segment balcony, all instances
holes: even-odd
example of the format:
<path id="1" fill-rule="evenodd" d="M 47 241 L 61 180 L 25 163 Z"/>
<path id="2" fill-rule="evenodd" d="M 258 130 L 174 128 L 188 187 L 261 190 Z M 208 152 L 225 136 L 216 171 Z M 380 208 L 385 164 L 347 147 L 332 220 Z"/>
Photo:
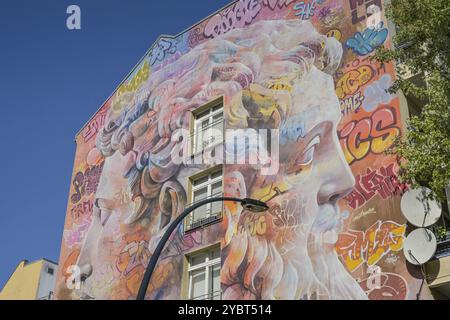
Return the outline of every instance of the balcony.
<path id="1" fill-rule="evenodd" d="M 221 221 L 223 217 L 223 202 L 221 202 L 220 210 L 215 210 L 213 213 L 211 204 L 201 207 L 195 210 L 205 210 L 204 217 L 195 217 L 195 212 L 192 213 L 186 218 L 184 228 L 184 234 L 198 229 L 204 228 L 210 225 Z M 224 193 L 216 193 L 212 195 L 201 200 L 217 197 L 222 197 Z M 194 202 L 187 205 L 186 208 L 193 205 L 197 202 Z"/>
<path id="2" fill-rule="evenodd" d="M 438 259 L 445 257 L 450 255 L 450 233 L 446 233 L 445 237 L 438 239 L 437 247 L 435 255 L 435 258 Z"/>
<path id="3" fill-rule="evenodd" d="M 221 290 L 217 290 L 217 291 L 207 293 L 207 294 L 192 298 L 189 300 L 221 300 L 222 298 L 222 292 Z"/>
<path id="4" fill-rule="evenodd" d="M 450 299 L 450 232 L 448 232 L 444 235 L 440 236 L 435 230 L 435 234 L 437 235 L 437 248 L 435 254 L 434 259 L 425 264 L 426 278 L 429 286 L 433 295 L 438 299 Z"/>

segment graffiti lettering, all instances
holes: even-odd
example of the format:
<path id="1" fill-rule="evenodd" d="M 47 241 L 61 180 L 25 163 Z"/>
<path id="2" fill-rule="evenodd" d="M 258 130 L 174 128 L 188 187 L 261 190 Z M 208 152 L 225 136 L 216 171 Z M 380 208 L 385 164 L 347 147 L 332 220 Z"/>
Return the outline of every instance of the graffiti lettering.
<path id="1" fill-rule="evenodd" d="M 246 229 L 249 234 L 253 236 L 258 235 L 263 235 L 265 234 L 267 230 L 266 217 L 262 215 L 263 216 L 258 216 L 252 215 L 254 216 L 247 216 L 244 221 L 244 226 L 242 227 Z"/>
<path id="2" fill-rule="evenodd" d="M 146 61 L 143 65 L 136 73 L 131 80 L 121 85 L 117 92 L 117 96 L 119 96 L 127 92 L 133 92 L 137 90 L 142 84 L 142 83 L 148 79 L 150 72 L 150 67 L 148 62 Z"/>
<path id="3" fill-rule="evenodd" d="M 224 10 L 224 12 L 211 17 L 204 29 L 204 33 L 207 38 L 212 38 L 224 34 L 233 29 L 237 28 L 241 28 L 249 24 L 254 20 L 261 10 L 261 6 L 258 0 L 241 0 L 230 8 Z"/>
<path id="4" fill-rule="evenodd" d="M 92 121 L 88 123 L 82 135 L 85 143 L 89 141 L 96 136 L 96 135 L 99 131 L 100 128 L 104 125 L 106 117 L 106 109 L 105 111 L 99 112 Z"/>
<path id="5" fill-rule="evenodd" d="M 365 29 L 361 35 L 360 31 L 355 33 L 354 37 L 349 38 L 346 42 L 346 46 L 352 49 L 354 53 L 361 56 L 366 55 L 372 52 L 377 48 L 383 44 L 386 39 L 389 31 L 385 28 L 383 28 L 383 23 L 381 20 L 378 25 L 375 27 L 372 26 Z"/>
<path id="6" fill-rule="evenodd" d="M 376 213 L 375 209 L 373 208 L 368 208 L 367 210 L 363 210 L 359 213 L 357 214 L 353 217 L 353 221 L 360 219 L 372 214 Z"/>
<path id="7" fill-rule="evenodd" d="M 296 0 L 263 0 L 263 4 L 264 6 L 268 6 L 271 10 L 274 10 L 277 5 L 280 9 L 285 6 L 286 7 L 295 1 Z"/>
<path id="8" fill-rule="evenodd" d="M 270 208 L 269 212 L 273 217 L 273 224 L 277 227 L 282 228 L 295 226 L 299 224 L 298 216 L 298 212 L 304 210 L 306 203 L 305 199 L 300 199 L 296 197 L 291 199 L 285 199 L 279 204 L 274 205 Z"/>
<path id="9" fill-rule="evenodd" d="M 387 254 L 392 251 L 396 252 L 401 250 L 403 246 L 404 237 L 406 229 L 406 225 L 401 225 L 391 221 L 382 222 L 378 221 L 364 232 L 360 231 L 350 230 L 340 235 L 336 244 L 336 252 L 342 259 L 348 270 L 352 272 L 365 263 L 369 266 L 373 266 L 383 258 Z"/>
<path id="10" fill-rule="evenodd" d="M 330 15 L 332 12 L 331 8 L 328 6 L 324 6 L 326 7 L 323 7 L 319 10 L 318 17 L 321 20 L 323 20 L 330 16 Z"/>
<path id="11" fill-rule="evenodd" d="M 150 253 L 148 249 L 148 243 L 143 240 L 138 241 L 134 241 L 127 244 L 120 253 L 119 258 L 117 262 L 117 266 L 118 270 L 122 272 L 126 276 L 132 272 L 135 269 L 139 267 L 145 268 L 147 262 L 150 256 Z"/>
<path id="12" fill-rule="evenodd" d="M 340 77 L 336 84 L 336 93 L 339 99 L 343 99 L 346 95 L 352 95 L 356 93 L 360 87 L 368 83 L 373 77 L 375 73 L 372 67 L 368 65 L 363 65 L 355 69 L 346 72 L 345 74 Z"/>
<path id="13" fill-rule="evenodd" d="M 366 279 L 361 280 L 359 283 L 361 287 L 366 293 L 370 301 L 371 300 L 405 300 L 407 296 L 408 292 L 407 284 L 405 279 L 398 274 L 388 273 L 384 273 L 379 274 L 378 279 L 379 285 L 373 287 L 369 287 L 370 277 Z"/>
<path id="14" fill-rule="evenodd" d="M 97 189 L 99 182 L 103 166 L 103 162 L 102 164 L 89 168 L 84 172 L 78 172 L 75 176 L 72 183 L 76 193 L 71 196 L 71 201 L 73 204 L 77 203 L 81 200 L 82 196 L 94 194 Z"/>
<path id="15" fill-rule="evenodd" d="M 196 46 L 204 40 L 205 40 L 205 36 L 204 36 L 202 31 L 201 28 L 195 28 L 189 33 L 188 40 L 189 46 L 192 48 Z"/>
<path id="16" fill-rule="evenodd" d="M 395 111 L 392 107 L 384 107 L 372 113 L 371 117 L 366 117 L 357 121 L 353 121 L 344 126 L 338 133 L 345 156 L 348 163 L 351 164 L 366 157 L 371 152 L 375 154 L 380 154 L 390 147 L 391 147 L 395 140 L 400 134 L 400 129 L 397 125 L 397 121 Z"/>
<path id="17" fill-rule="evenodd" d="M 392 83 L 391 76 L 388 74 L 386 74 L 382 76 L 381 75 L 380 79 L 374 82 L 364 90 L 364 95 L 366 98 L 364 102 L 363 107 L 367 112 L 371 112 L 376 109 L 379 104 L 386 104 L 390 102 L 393 97 L 386 89 L 389 89 Z"/>
<path id="18" fill-rule="evenodd" d="M 72 206 L 71 211 L 71 215 L 72 219 L 76 221 L 80 219 L 80 217 L 82 217 L 90 214 L 93 210 L 93 203 L 92 199 L 87 201 L 83 201 L 82 203 L 78 203 L 77 205 Z"/>
<path id="19" fill-rule="evenodd" d="M 150 64 L 153 65 L 157 62 L 161 62 L 165 59 L 166 55 L 171 55 L 176 53 L 177 49 L 177 40 L 160 38 L 156 45 L 154 47 L 151 51 L 149 57 Z"/>
<path id="20" fill-rule="evenodd" d="M 351 113 L 357 113 L 362 105 L 362 101 L 363 101 L 365 97 L 360 94 L 362 93 L 358 92 L 357 91 L 354 95 L 349 97 L 342 100 L 340 100 L 340 105 L 341 113 L 344 117 L 345 116 Z"/>
<path id="21" fill-rule="evenodd" d="M 295 15 L 300 17 L 300 19 L 305 20 L 307 20 L 311 18 L 314 14 L 316 2 L 316 0 L 314 0 L 310 3 L 306 3 L 302 1 L 294 5 L 294 7 Z"/>
<path id="22" fill-rule="evenodd" d="M 73 226 L 72 230 L 64 230 L 63 237 L 64 235 L 65 242 L 68 247 L 71 248 L 76 245 L 80 245 L 82 241 L 88 228 L 90 223 L 90 219 L 83 219 L 83 221 L 79 224 L 73 224 Z"/>
<path id="23" fill-rule="evenodd" d="M 352 17 L 352 24 L 356 24 L 362 21 L 368 17 L 372 14 L 370 10 L 366 10 L 372 5 L 376 5 L 381 10 L 382 7 L 381 0 L 349 0 Z M 364 14 L 360 15 L 359 16 L 358 11 L 361 11 L 361 7 L 365 5 L 363 9 L 362 10 L 364 10 Z"/>
<path id="24" fill-rule="evenodd" d="M 401 196 L 408 188 L 406 184 L 400 182 L 394 171 L 394 162 L 386 167 L 381 167 L 378 171 L 374 171 L 368 168 L 365 175 L 358 174 L 355 178 L 356 182 L 354 190 L 349 195 L 345 197 L 349 206 L 355 209 L 361 207 L 368 201 L 373 198 L 376 194 L 380 195 L 383 199 L 393 196 Z"/>

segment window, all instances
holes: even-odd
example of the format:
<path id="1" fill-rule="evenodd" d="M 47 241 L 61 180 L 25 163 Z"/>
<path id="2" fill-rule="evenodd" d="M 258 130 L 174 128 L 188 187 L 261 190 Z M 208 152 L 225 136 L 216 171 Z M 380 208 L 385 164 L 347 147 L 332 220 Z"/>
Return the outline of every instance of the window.
<path id="1" fill-rule="evenodd" d="M 189 299 L 198 300 L 221 300 L 220 277 L 220 268 L 221 264 L 220 259 L 220 248 L 216 246 L 216 248 L 196 254 L 192 255 L 188 257 L 189 264 L 188 268 L 189 278 Z"/>
<path id="2" fill-rule="evenodd" d="M 192 146 L 193 154 L 196 154 L 204 150 L 215 146 L 223 142 L 223 107 L 222 103 L 218 104 L 214 103 L 212 107 L 205 109 L 201 106 L 200 110 L 202 111 L 194 112 L 194 120 Z"/>
<path id="3" fill-rule="evenodd" d="M 222 172 L 222 168 L 211 171 L 208 173 L 197 178 L 191 179 L 192 194 L 191 195 L 191 202 L 196 203 L 205 199 L 222 195 L 223 185 Z M 206 204 L 198 208 L 191 213 L 188 220 L 187 230 L 197 228 L 213 222 L 219 220 L 222 216 L 223 203 L 220 201 Z"/>
<path id="4" fill-rule="evenodd" d="M 47 273 L 51 275 L 55 274 L 54 273 L 54 269 L 49 267 L 47 269 Z"/>

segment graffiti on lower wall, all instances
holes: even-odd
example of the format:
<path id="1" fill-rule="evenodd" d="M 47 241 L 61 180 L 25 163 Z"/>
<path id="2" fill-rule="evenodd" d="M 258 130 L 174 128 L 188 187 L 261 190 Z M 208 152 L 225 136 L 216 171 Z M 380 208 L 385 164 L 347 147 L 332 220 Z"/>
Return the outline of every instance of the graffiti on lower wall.
<path id="1" fill-rule="evenodd" d="M 172 138 L 177 129 L 189 130 L 193 111 L 218 98 L 223 98 L 224 129 L 252 129 L 279 130 L 279 153 L 278 172 L 263 176 L 256 165 L 228 164 L 223 167 L 225 195 L 260 199 L 270 205 L 267 212 L 257 215 L 226 201 L 222 219 L 219 223 L 186 233 L 180 228 L 172 235 L 160 259 L 147 292 L 147 299 L 178 299 L 187 297 L 181 284 L 186 282 L 185 255 L 213 244 L 221 244 L 221 286 L 223 299 L 413 299 L 420 287 L 420 280 L 409 275 L 402 252 L 406 224 L 400 213 L 400 196 L 408 187 L 397 180 L 398 167 L 393 156 L 385 153 L 403 132 L 399 98 L 385 91 L 395 79 L 394 65 L 374 62 L 371 58 L 376 48 L 391 45 L 383 8 L 380 0 L 239 0 L 178 36 L 159 38 L 136 68 L 79 134 L 64 231 L 56 293 L 57 299 L 135 299 L 146 266 L 164 232 L 190 201 L 189 178 L 208 166 L 175 163 L 170 156 L 183 142 Z M 83 279 L 81 288 L 71 289 L 66 286 L 70 266 L 77 266 Z"/>
<path id="2" fill-rule="evenodd" d="M 348 270 L 352 271 L 356 269 L 365 262 L 369 266 L 375 265 L 383 257 L 390 252 L 397 252 L 402 249 L 406 227 L 405 225 L 398 225 L 397 223 L 388 221 L 378 221 L 370 227 L 364 232 L 361 231 L 349 230 L 344 233 L 340 234 L 338 241 L 336 244 L 336 250 L 339 256 L 343 259 Z"/>

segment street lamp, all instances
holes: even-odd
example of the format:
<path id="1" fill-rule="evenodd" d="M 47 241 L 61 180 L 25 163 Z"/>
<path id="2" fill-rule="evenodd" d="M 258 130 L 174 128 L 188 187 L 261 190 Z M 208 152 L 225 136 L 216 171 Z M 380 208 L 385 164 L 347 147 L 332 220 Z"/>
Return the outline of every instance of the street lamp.
<path id="1" fill-rule="evenodd" d="M 149 262 L 147 267 L 137 295 L 137 300 L 144 300 L 149 283 L 153 272 L 156 266 L 159 257 L 167 241 L 174 230 L 185 217 L 190 213 L 196 209 L 206 204 L 214 202 L 222 201 L 231 201 L 238 202 L 247 210 L 254 212 L 263 212 L 269 209 L 268 208 L 267 204 L 261 201 L 253 199 L 247 198 L 242 199 L 238 198 L 230 197 L 215 197 L 200 201 L 187 208 L 173 221 L 164 234 L 157 246 Z"/>

